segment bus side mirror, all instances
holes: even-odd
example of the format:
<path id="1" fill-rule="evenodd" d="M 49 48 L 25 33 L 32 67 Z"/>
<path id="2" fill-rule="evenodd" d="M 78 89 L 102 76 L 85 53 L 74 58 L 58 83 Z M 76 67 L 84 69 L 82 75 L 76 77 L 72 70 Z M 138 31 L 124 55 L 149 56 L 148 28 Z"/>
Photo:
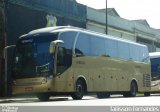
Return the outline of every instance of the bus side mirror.
<path id="1" fill-rule="evenodd" d="M 52 41 L 50 44 L 49 50 L 50 54 L 53 54 L 55 51 L 57 45 L 60 44 L 64 44 L 64 41 L 62 40 L 54 40 L 56 41 Z"/>
<path id="2" fill-rule="evenodd" d="M 6 46 L 3 50 L 3 58 L 6 59 L 7 59 L 7 50 L 11 48 L 15 48 L 17 46 L 15 45 L 9 45 L 11 46 Z"/>

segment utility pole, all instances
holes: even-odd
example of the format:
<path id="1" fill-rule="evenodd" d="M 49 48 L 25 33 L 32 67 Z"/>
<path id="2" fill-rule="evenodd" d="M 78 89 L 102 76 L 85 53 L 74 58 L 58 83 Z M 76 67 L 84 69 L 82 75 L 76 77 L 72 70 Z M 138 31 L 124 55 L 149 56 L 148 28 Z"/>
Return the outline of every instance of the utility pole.
<path id="1" fill-rule="evenodd" d="M 107 9 L 107 0 L 106 1 L 106 34 L 108 34 L 108 22 Z"/>

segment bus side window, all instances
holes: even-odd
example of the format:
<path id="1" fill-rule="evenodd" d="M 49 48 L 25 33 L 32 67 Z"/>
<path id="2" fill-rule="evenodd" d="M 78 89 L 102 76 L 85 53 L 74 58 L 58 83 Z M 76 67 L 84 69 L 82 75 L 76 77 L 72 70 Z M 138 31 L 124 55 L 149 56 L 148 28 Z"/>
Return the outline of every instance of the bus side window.
<path id="1" fill-rule="evenodd" d="M 117 46 L 118 42 L 114 40 L 108 39 L 105 40 L 106 53 L 104 53 L 110 56 L 110 57 L 117 58 L 118 56 L 118 47 L 117 49 L 118 45 Z"/>
<path id="2" fill-rule="evenodd" d="M 98 37 L 90 35 L 91 39 L 91 55 L 94 56 L 105 56 L 106 54 L 105 41 L 105 39 Z"/>
<path id="3" fill-rule="evenodd" d="M 70 67 L 72 63 L 72 51 L 75 38 L 77 33 L 75 32 L 65 32 L 61 33 L 61 34 L 59 39 L 64 41 L 64 44 L 60 45 L 61 48 L 60 49 L 64 48 L 63 49 L 62 51 L 58 51 L 61 53 L 63 50 L 63 56 L 64 54 L 63 59 L 63 65 L 67 67 Z"/>
<path id="4" fill-rule="evenodd" d="M 57 60 L 57 66 L 65 66 L 65 59 L 64 56 L 65 58 L 64 48 L 63 47 L 59 47 L 58 49 Z"/>
<path id="5" fill-rule="evenodd" d="M 80 34 L 78 38 L 76 43 L 75 50 L 76 55 L 77 55 L 80 56 L 78 55 L 85 56 L 91 56 L 91 51 L 90 38 L 87 34 Z"/>
<path id="6" fill-rule="evenodd" d="M 131 57 L 132 61 L 140 61 L 139 57 L 140 53 L 140 52 L 139 48 L 135 45 L 130 44 L 129 47 L 130 55 L 130 59 Z"/>

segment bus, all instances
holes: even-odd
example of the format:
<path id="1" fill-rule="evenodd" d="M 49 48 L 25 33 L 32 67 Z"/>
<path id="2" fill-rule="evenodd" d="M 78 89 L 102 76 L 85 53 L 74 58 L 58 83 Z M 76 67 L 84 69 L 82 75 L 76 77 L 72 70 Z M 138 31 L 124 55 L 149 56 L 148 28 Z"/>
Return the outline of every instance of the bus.
<path id="1" fill-rule="evenodd" d="M 160 93 L 160 52 L 152 52 L 150 53 L 149 53 L 151 65 L 151 89 L 150 93 Z"/>
<path id="2" fill-rule="evenodd" d="M 14 65 L 12 70 L 13 82 L 13 95 L 18 94 L 28 93 L 35 94 L 41 101 L 45 101 L 49 100 L 50 96 L 61 95 L 70 95 L 74 100 L 78 100 L 82 99 L 84 95 L 89 94 L 96 94 L 98 98 L 105 98 L 110 97 L 111 94 L 121 94 L 125 97 L 136 97 L 137 92 L 144 93 L 148 92 L 150 90 L 151 76 L 150 63 L 148 50 L 146 46 L 133 42 L 119 38 L 83 29 L 70 26 L 58 26 L 56 27 L 43 28 L 32 31 L 27 34 L 21 36 L 17 41 L 15 49 L 14 62 L 13 60 Z"/>

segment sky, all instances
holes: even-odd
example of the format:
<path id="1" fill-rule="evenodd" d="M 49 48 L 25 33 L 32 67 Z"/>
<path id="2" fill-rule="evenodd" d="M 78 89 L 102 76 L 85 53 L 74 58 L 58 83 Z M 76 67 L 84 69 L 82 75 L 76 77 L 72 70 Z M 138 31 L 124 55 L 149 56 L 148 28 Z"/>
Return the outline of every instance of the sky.
<path id="1" fill-rule="evenodd" d="M 146 19 L 149 24 L 151 27 L 156 29 L 160 29 L 160 0 L 107 0 L 107 7 L 110 8 L 115 8 L 115 9 L 120 16 L 121 17 L 129 20 Z M 90 7 L 97 9 L 101 9 L 106 7 L 106 0 L 75 0 L 78 2 L 82 4 L 84 4 Z"/>

